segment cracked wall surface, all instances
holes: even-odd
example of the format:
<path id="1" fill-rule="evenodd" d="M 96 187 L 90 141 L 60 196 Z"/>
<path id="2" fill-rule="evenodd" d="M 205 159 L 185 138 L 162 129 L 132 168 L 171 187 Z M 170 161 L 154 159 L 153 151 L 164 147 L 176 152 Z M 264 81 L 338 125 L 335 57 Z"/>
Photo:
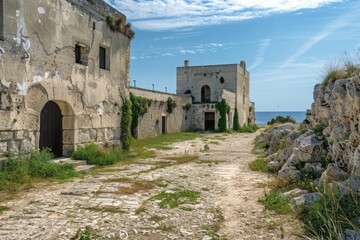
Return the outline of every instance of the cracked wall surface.
<path id="1" fill-rule="evenodd" d="M 22 151 L 26 152 L 39 147 L 40 123 L 41 110 L 48 101 L 53 101 L 59 105 L 63 118 L 63 154 L 68 156 L 77 146 L 92 142 L 115 144 L 120 143 L 120 115 L 121 99 L 128 96 L 129 87 L 130 39 L 122 33 L 111 31 L 107 25 L 105 19 L 107 15 L 126 17 L 101 0 L 39 0 L 35 1 L 19 0 L 2 0 L 5 11 L 3 16 L 4 41 L 0 41 L 0 155 L 13 151 Z M 75 63 L 75 45 L 85 46 L 87 57 L 87 64 Z M 108 69 L 101 69 L 99 65 L 99 47 L 104 47 L 108 56 Z"/>

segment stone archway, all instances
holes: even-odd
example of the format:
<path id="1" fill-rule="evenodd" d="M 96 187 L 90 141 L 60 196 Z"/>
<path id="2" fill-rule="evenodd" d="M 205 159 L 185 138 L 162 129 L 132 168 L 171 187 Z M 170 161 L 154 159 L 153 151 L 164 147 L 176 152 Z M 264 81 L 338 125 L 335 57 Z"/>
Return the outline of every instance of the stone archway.
<path id="1" fill-rule="evenodd" d="M 44 143 L 41 136 L 45 136 L 42 130 L 47 129 L 42 127 L 42 115 L 47 113 L 42 111 L 55 111 L 56 116 L 58 117 L 54 119 L 61 119 L 61 123 L 57 122 L 57 128 L 61 127 L 61 139 L 58 134 L 56 137 L 58 142 L 60 138 L 60 143 L 57 143 L 60 147 L 56 148 L 54 153 L 56 157 L 63 156 L 68 156 L 74 151 L 76 143 L 76 135 L 75 135 L 77 127 L 76 128 L 75 114 L 73 109 L 65 97 L 71 95 L 71 93 L 54 96 L 51 88 L 47 89 L 46 85 L 39 84 L 35 84 L 29 89 L 25 98 L 26 111 L 32 115 L 37 116 L 38 120 L 38 124 L 36 128 L 31 130 L 37 132 L 36 143 L 37 144 L 33 147 L 42 149 L 48 146 Z M 59 86 L 58 91 L 63 90 L 65 93 L 66 89 L 62 89 Z"/>
<path id="2" fill-rule="evenodd" d="M 204 102 L 209 103 L 211 100 L 211 91 L 209 86 L 208 85 L 204 85 L 201 89 L 201 102 Z"/>

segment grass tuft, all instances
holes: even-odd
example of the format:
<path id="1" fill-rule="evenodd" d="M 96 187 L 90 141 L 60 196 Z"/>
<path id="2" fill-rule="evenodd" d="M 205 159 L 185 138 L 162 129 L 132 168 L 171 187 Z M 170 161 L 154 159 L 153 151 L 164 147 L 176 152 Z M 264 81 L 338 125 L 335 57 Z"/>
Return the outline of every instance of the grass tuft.
<path id="1" fill-rule="evenodd" d="M 183 189 L 176 188 L 171 191 L 165 191 L 161 192 L 152 199 L 158 200 L 162 200 L 159 203 L 159 207 L 162 208 L 175 208 L 181 205 L 186 204 L 196 204 L 200 196 L 200 193 L 195 191 Z"/>
<path id="2" fill-rule="evenodd" d="M 276 212 L 276 213 L 283 214 L 289 213 L 292 209 L 292 208 L 289 203 L 290 201 L 290 197 L 287 197 L 283 195 L 282 191 L 276 190 L 278 191 L 272 191 L 264 196 L 264 198 L 259 201 L 263 203 L 266 209 L 272 210 Z"/>
<path id="3" fill-rule="evenodd" d="M 259 157 L 255 160 L 249 163 L 248 166 L 250 169 L 254 171 L 269 172 L 268 166 L 266 160 L 265 162 L 265 158 L 262 156 L 257 156 Z"/>

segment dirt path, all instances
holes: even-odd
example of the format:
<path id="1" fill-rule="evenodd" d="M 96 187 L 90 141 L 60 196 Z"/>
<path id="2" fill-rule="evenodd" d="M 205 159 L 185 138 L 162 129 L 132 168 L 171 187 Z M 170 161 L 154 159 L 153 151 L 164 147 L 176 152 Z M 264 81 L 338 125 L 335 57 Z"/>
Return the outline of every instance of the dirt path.
<path id="1" fill-rule="evenodd" d="M 87 177 L 70 182 L 32 190 L 19 199 L 4 203 L 12 209 L 0 215 L 0 239 L 69 239 L 75 235 L 79 229 L 89 227 L 99 236 L 106 239 L 199 239 L 203 240 L 218 239 L 297 239 L 290 235 L 297 223 L 288 218 L 276 215 L 264 209 L 258 200 L 265 193 L 261 184 L 269 180 L 267 174 L 255 172 L 248 169 L 247 164 L 255 158 L 251 153 L 252 142 L 257 134 L 239 134 L 237 135 L 211 135 L 211 139 L 200 139 L 173 144 L 172 150 L 158 152 L 158 157 L 141 161 L 136 164 L 114 166 L 98 171 Z M 172 195 L 182 196 L 176 200 L 180 205 L 174 207 L 175 202 L 160 197 Z M 175 208 L 161 208 L 164 204 Z M 205 146 L 210 148 L 204 152 Z"/>

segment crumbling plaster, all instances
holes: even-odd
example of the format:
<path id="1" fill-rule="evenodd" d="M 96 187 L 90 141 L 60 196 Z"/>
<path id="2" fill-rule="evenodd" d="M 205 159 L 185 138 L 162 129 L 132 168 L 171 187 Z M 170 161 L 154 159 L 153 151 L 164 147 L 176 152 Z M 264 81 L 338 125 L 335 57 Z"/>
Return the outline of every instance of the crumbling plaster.
<path id="1" fill-rule="evenodd" d="M 27 148 L 37 148 L 39 139 L 39 120 L 41 111 L 46 102 L 53 101 L 59 105 L 62 111 L 63 119 L 63 135 L 64 155 L 68 154 L 78 145 L 93 141 L 102 142 L 119 143 L 120 132 L 119 128 L 121 99 L 128 96 L 130 52 L 130 39 L 121 33 L 111 31 L 104 20 L 106 16 L 93 16 L 86 13 L 87 5 L 73 5 L 67 0 L 40 0 L 36 1 L 16 0 L 3 0 L 7 10 L 4 14 L 4 41 L 0 41 L 0 146 L 0 154 L 13 150 L 20 150 L 24 139 L 17 139 L 16 132 L 26 132 L 20 135 L 27 141 L 32 141 Z M 74 49 L 77 41 L 89 47 L 88 60 L 87 66 L 75 63 L 75 56 Z M 110 66 L 108 70 L 99 68 L 99 46 L 106 47 L 110 54 Z"/>

